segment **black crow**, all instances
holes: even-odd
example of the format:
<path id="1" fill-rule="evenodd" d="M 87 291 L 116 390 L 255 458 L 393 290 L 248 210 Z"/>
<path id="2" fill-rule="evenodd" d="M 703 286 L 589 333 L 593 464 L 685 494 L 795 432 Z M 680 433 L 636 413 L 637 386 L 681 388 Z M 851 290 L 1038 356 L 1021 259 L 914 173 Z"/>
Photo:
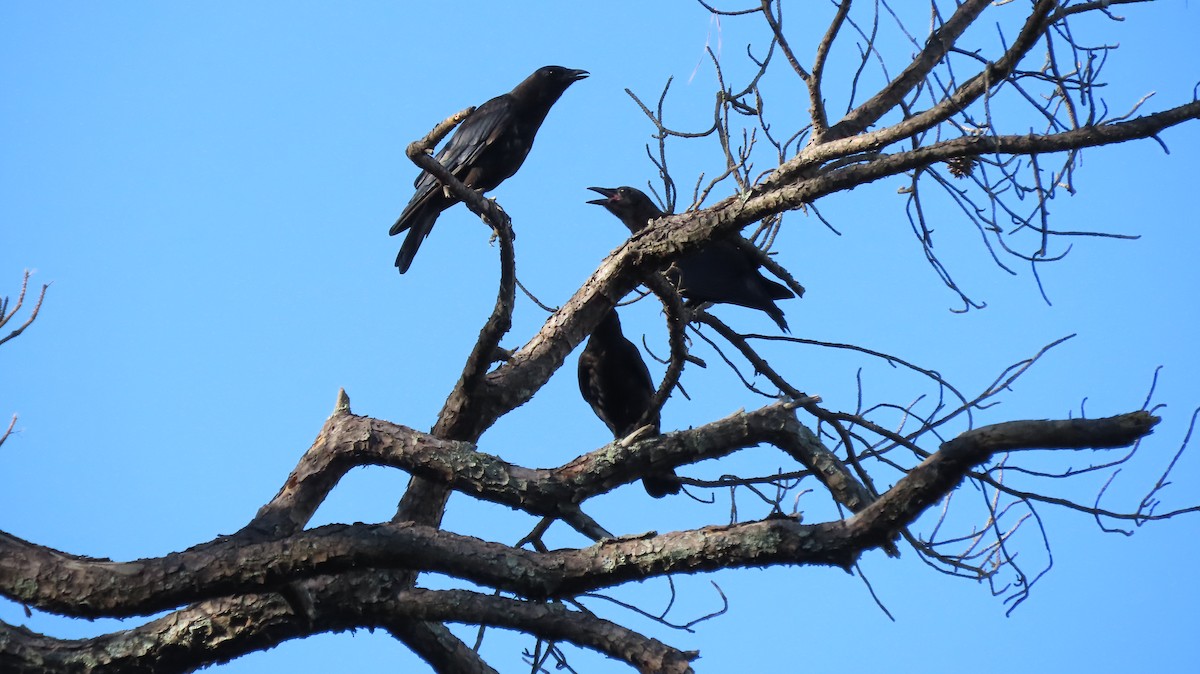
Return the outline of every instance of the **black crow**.
<path id="1" fill-rule="evenodd" d="M 590 337 L 578 360 L 578 375 L 580 390 L 583 397 L 618 440 L 625 438 L 640 428 L 639 421 L 650 407 L 655 390 L 649 371 L 636 346 L 623 336 L 617 312 L 614 308 L 605 317 Z M 679 493 L 681 487 L 674 470 L 643 477 L 643 486 L 652 497 L 657 498 Z M 654 434 L 659 433 L 659 416 L 656 412 L 641 423 L 651 425 Z"/>
<path id="2" fill-rule="evenodd" d="M 586 71 L 547 65 L 537 70 L 508 93 L 493 98 L 478 107 L 462 121 L 435 159 L 468 187 L 484 192 L 490 191 L 517 172 L 531 149 L 536 134 L 552 106 L 572 83 L 588 76 Z M 390 236 L 409 230 L 395 262 L 401 274 L 407 271 L 422 241 L 430 232 L 439 214 L 459 201 L 449 195 L 431 174 L 423 172 L 414 181 L 416 192 L 390 231 Z"/>
<path id="3" fill-rule="evenodd" d="M 668 271 L 669 279 L 680 288 L 681 295 L 690 302 L 727 303 L 764 311 L 785 332 L 789 331 L 783 312 L 774 301 L 795 297 L 788 288 L 763 276 L 759 269 L 759 263 L 751 254 L 741 249 L 733 235 L 728 238 L 712 241 L 702 248 L 677 259 L 673 265 L 679 272 Z M 638 189 L 626 186 L 617 188 L 589 187 L 606 198 L 587 202 L 603 206 L 611 213 L 618 217 L 632 233 L 638 233 L 650 221 L 666 215 L 650 198 Z"/>

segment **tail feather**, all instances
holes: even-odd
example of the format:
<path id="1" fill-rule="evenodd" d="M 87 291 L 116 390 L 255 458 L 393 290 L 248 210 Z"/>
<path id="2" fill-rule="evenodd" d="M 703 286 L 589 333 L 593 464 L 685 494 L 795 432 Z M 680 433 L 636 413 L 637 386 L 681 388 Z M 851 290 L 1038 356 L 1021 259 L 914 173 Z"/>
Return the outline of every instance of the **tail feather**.
<path id="1" fill-rule="evenodd" d="M 422 242 L 430 233 L 439 213 L 436 211 L 432 213 L 423 213 L 417 218 L 410 218 L 403 228 L 398 229 L 394 234 L 407 228 L 408 232 L 396 258 L 395 266 L 399 269 L 399 273 L 404 274 L 409 268 Z M 402 219 L 393 229 L 401 225 Z"/>
<path id="2" fill-rule="evenodd" d="M 762 308 L 768 315 L 780 328 L 785 333 L 791 333 L 783 313 L 773 302 L 770 305 Z"/>
<path id="3" fill-rule="evenodd" d="M 419 211 L 424 204 L 414 199 L 406 206 L 404 210 L 389 230 L 389 236 L 394 236 L 409 229 L 418 216 L 417 211 Z"/>
<path id="4" fill-rule="evenodd" d="M 409 224 L 405 222 L 407 218 L 407 210 L 404 215 L 403 213 L 398 220 L 393 224 L 389 230 L 389 236 L 394 236 L 409 228 Z"/>
<path id="5" fill-rule="evenodd" d="M 428 236 L 440 214 L 457 201 L 444 196 L 438 189 L 416 194 L 390 229 L 388 234 L 393 236 L 405 231 L 408 233 L 401 247 L 395 263 L 401 274 L 406 272 L 425 237 Z"/>

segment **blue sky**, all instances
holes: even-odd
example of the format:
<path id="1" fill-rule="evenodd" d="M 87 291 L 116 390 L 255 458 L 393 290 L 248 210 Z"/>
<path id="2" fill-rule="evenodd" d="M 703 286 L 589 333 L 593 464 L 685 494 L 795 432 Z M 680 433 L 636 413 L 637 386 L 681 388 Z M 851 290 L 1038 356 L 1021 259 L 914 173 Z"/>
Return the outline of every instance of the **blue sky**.
<path id="1" fill-rule="evenodd" d="M 535 68 L 550 62 L 591 71 L 553 110 L 523 171 L 493 193 L 515 219 L 519 276 L 546 304 L 561 304 L 625 234 L 618 222 L 586 202 L 588 185 L 643 184 L 655 174 L 643 150 L 652 129 L 622 90 L 655 100 L 667 77 L 675 77 L 668 109 L 681 126 L 701 126 L 712 108 L 713 79 L 703 49 L 717 47 L 732 73 L 744 71 L 744 44 L 766 44 L 756 22 L 712 19 L 691 3 L 458 3 L 451 16 L 440 5 L 265 3 L 0 4 L 0 294 L 15 294 L 24 268 L 52 286 L 40 319 L 23 337 L 0 348 L 0 415 L 19 414 L 18 431 L 0 450 L 0 529 L 68 552 L 124 559 L 161 555 L 238 529 L 277 489 L 330 412 L 339 386 L 349 391 L 354 411 L 428 429 L 492 303 L 497 255 L 479 221 L 461 208 L 447 212 L 403 278 L 391 265 L 400 240 L 385 233 L 409 197 L 415 171 L 402 149 L 443 117 L 508 89 Z M 952 210 L 938 211 L 938 246 L 959 281 L 988 308 L 963 315 L 924 261 L 904 216 L 898 178 L 820 202 L 842 237 L 801 213 L 790 216 L 777 244 L 780 259 L 810 291 L 783 306 L 796 335 L 878 348 L 943 373 L 967 392 L 976 392 L 1007 366 L 1067 333 L 1079 336 L 1056 349 L 978 422 L 1120 413 L 1140 407 L 1157 366 L 1164 421 L 1110 490 L 1109 506 L 1133 506 L 1179 446 L 1199 397 L 1195 252 L 1200 246 L 1192 198 L 1200 124 L 1163 133 L 1169 156 L 1153 141 L 1085 152 L 1074 195 L 1054 202 L 1058 227 L 1141 234 L 1136 242 L 1079 238 L 1065 261 L 1041 269 L 1050 307 L 1024 267 L 1014 277 L 993 266 L 973 229 Z M 1147 526 L 1131 538 L 1101 534 L 1089 517 L 1043 509 L 1054 567 L 1012 617 L 985 586 L 941 576 L 909 553 L 899 562 L 868 553 L 862 566 L 897 622 L 887 621 L 859 580 L 833 569 L 771 569 L 679 578 L 681 622 L 719 607 L 710 579 L 730 597 L 730 613 L 688 633 L 659 630 L 615 608 L 609 617 L 685 649 L 702 648 L 702 671 L 832 669 L 851 651 L 860 669 L 1011 671 L 1175 671 L 1194 656 L 1198 517 Z M 1126 22 L 1089 22 L 1091 41 L 1122 45 L 1109 59 L 1106 102 L 1122 113 L 1150 91 L 1149 110 L 1183 103 L 1198 78 L 1197 7 L 1172 0 L 1119 10 Z M 578 397 L 572 359 L 543 391 L 486 435 L 480 448 L 525 466 L 554 466 L 606 442 L 606 431 Z M 413 657 L 384 634 L 360 632 L 290 643 L 213 670 L 320 672 L 353 661 L 361 671 L 394 671 Z M 853 408 L 858 367 L 868 397 L 907 403 L 928 390 L 887 366 L 808 347 L 785 352 L 790 375 L 833 407 Z M 650 501 L 636 484 L 596 501 L 589 512 L 614 531 L 634 533 L 728 521 L 728 497 L 708 507 L 681 500 Z M 711 367 L 684 374 L 692 400 L 672 399 L 663 426 L 683 428 L 761 404 L 703 351 Z M 408 478 L 395 471 L 357 469 L 318 512 L 316 523 L 387 520 Z M 533 520 L 456 496 L 445 521 L 454 530 L 510 543 L 528 531 Z M 138 621 L 70 622 L 0 602 L 0 619 L 66 638 L 118 629 Z M 699 477 L 788 466 L 781 454 L 760 448 L 722 463 L 684 470 Z M 719 167 L 711 144 L 673 147 L 672 164 L 682 184 Z M 1200 459 L 1186 454 L 1163 498 L 1172 507 L 1194 504 Z M 492 633 L 486 653 L 502 671 L 517 670 L 523 641 Z M 657 310 L 645 303 L 627 310 L 626 328 L 663 345 Z M 522 343 L 545 318 L 542 310 L 522 300 L 507 346 Z M 792 17 L 796 52 L 811 56 L 828 11 L 815 21 Z M 667 582 L 655 579 L 614 593 L 654 608 L 665 602 Z M 714 312 L 740 329 L 772 332 L 770 321 L 750 311 L 723 306 Z M 808 101 L 781 80 L 771 111 L 803 115 Z M 618 665 L 572 650 L 579 671 L 618 671 Z M 1024 9 L 1014 3 L 987 11 L 981 34 Z M 834 59 L 827 92 L 834 107 L 848 62 Z M 812 522 L 828 515 L 819 495 L 800 501 Z M 1088 502 L 1098 485 L 1084 482 L 1066 493 Z M 552 545 L 580 546 L 579 538 L 555 529 Z M 1022 559 L 1045 555 L 1031 536 Z M 743 498 L 742 518 L 765 516 Z"/>

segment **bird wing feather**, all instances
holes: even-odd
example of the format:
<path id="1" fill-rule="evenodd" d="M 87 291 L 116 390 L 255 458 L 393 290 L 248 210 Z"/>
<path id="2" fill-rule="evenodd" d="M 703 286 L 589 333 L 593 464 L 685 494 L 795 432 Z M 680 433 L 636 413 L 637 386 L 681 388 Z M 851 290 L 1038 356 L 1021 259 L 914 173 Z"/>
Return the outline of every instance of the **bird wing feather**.
<path id="1" fill-rule="evenodd" d="M 462 122 L 435 159 L 451 173 L 462 180 L 466 177 L 464 169 L 471 167 L 482 151 L 496 141 L 505 127 L 511 105 L 507 104 L 506 94 L 489 100 L 478 108 Z M 399 218 L 389 231 L 389 235 L 395 235 L 408 229 L 416 222 L 420 224 L 423 231 L 411 246 L 411 253 L 415 254 L 416 248 L 431 229 L 437 213 L 458 200 L 444 201 L 435 208 L 432 220 L 421 215 L 429 205 L 439 201 L 438 195 L 443 186 L 432 174 L 422 171 L 414 181 L 415 193 Z"/>
<path id="2" fill-rule="evenodd" d="M 479 107 L 462 122 L 448 142 L 438 154 L 435 159 L 450 172 L 461 179 L 463 168 L 472 166 L 484 151 L 495 143 L 508 125 L 511 114 L 512 104 L 507 93 L 488 101 Z M 430 174 L 422 172 L 413 184 L 419 189 L 440 187 L 440 183 Z"/>

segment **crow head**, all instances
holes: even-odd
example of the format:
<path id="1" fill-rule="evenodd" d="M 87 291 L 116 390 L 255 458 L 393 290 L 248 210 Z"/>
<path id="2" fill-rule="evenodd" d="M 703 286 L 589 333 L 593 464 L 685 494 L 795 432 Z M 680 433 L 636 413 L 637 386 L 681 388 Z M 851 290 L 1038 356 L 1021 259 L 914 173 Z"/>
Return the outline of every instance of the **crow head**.
<path id="1" fill-rule="evenodd" d="M 535 106 L 543 106 L 547 109 L 556 102 L 569 86 L 575 82 L 588 77 L 589 73 L 584 70 L 571 69 L 558 66 L 544 66 L 532 74 L 514 88 L 512 95 L 520 101 Z"/>
<path id="2" fill-rule="evenodd" d="M 587 203 L 603 206 L 611 213 L 621 220 L 632 233 L 636 233 L 643 229 L 649 221 L 663 216 L 664 214 L 647 195 L 635 188 L 624 186 L 616 188 L 591 187 L 587 188 L 602 195 L 604 199 L 589 200 Z"/>

